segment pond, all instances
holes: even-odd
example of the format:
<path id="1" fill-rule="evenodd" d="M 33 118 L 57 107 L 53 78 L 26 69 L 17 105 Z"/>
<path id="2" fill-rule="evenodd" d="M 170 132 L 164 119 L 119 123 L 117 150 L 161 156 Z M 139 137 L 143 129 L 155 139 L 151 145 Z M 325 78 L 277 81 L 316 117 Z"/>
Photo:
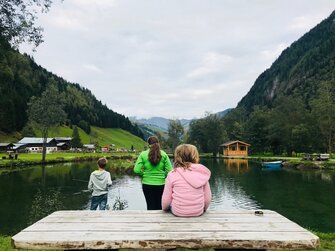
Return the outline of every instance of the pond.
<path id="1" fill-rule="evenodd" d="M 260 208 L 273 210 L 309 229 L 324 232 L 335 232 L 335 172 L 327 171 L 299 171 L 291 170 L 267 171 L 262 169 L 259 163 L 243 160 L 203 159 L 202 163 L 210 168 L 212 172 L 210 184 L 213 195 L 210 209 L 256 209 Z M 90 174 L 95 168 L 95 162 L 87 162 L 85 163 L 71 163 L 50 165 L 45 167 L 37 166 L 13 172 L 0 173 L 0 234 L 11 235 L 21 230 L 45 215 L 59 209 L 74 210 L 88 210 L 90 201 L 90 194 L 87 190 L 87 182 Z M 146 209 L 145 200 L 142 192 L 140 179 L 136 176 L 112 173 L 113 185 L 109 195 L 108 203 L 111 210 L 120 204 L 124 206 L 125 210 L 140 209 Z"/>

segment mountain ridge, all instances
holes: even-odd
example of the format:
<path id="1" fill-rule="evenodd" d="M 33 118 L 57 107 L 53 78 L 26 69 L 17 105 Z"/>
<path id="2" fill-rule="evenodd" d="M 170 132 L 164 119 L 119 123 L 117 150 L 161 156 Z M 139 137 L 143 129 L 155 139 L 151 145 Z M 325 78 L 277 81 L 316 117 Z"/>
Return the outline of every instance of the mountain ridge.
<path id="1" fill-rule="evenodd" d="M 131 120 L 138 123 L 155 126 L 165 131 L 169 130 L 168 129 L 168 125 L 170 120 L 173 120 L 171 119 L 165 118 L 163 117 L 155 116 L 147 119 L 145 118 L 130 117 Z M 184 127 L 187 127 L 189 124 L 191 120 L 189 119 L 179 119 L 179 120 Z"/>
<path id="2" fill-rule="evenodd" d="M 335 63 L 335 52 L 333 48 L 335 48 L 335 10 L 330 16 L 321 22 L 285 49 L 269 68 L 259 75 L 254 84 L 245 96 L 238 103 L 237 107 L 243 107 L 249 112 L 255 105 L 271 107 L 275 100 L 281 95 L 292 96 L 296 95 L 303 97 L 305 102 L 316 94 L 317 88 L 314 83 L 327 80 L 335 81 L 335 76 L 327 73 L 334 71 Z M 318 62 L 318 67 L 315 67 L 315 62 Z M 304 95 L 307 89 L 309 95 Z"/>
<path id="3" fill-rule="evenodd" d="M 147 118 L 139 118 L 132 116 L 134 117 L 130 117 L 130 120 L 138 124 L 139 127 L 142 131 L 144 135 L 144 138 L 147 138 L 158 133 L 159 134 L 164 138 L 168 138 L 168 126 L 170 119 L 162 117 L 156 116 L 151 117 L 146 119 Z M 179 119 L 179 120 L 184 128 L 185 131 L 188 131 L 191 121 L 197 119 Z M 231 107 L 220 112 L 214 113 L 216 114 L 220 117 L 222 118 L 228 114 L 232 109 Z"/>
<path id="4" fill-rule="evenodd" d="M 335 146 L 335 91 L 335 10 L 330 15 L 284 50 L 268 69 L 261 73 L 247 94 L 241 99 L 236 108 L 226 115 L 223 122 L 226 133 L 230 140 L 240 139 L 251 144 L 250 151 L 260 153 L 271 152 L 275 154 L 285 154 L 290 156 L 298 152 L 303 153 L 324 152 L 331 153 Z"/>

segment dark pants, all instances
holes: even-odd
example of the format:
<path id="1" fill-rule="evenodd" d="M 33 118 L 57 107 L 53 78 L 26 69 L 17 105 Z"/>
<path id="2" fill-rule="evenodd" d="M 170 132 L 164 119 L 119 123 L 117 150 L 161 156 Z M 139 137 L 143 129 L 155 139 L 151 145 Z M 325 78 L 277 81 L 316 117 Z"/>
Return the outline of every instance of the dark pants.
<path id="1" fill-rule="evenodd" d="M 99 207 L 100 210 L 104 210 L 106 209 L 107 201 L 107 194 L 103 194 L 99 196 L 92 196 L 91 202 L 91 206 L 90 209 L 92 210 L 96 210 L 99 205 Z"/>
<path id="2" fill-rule="evenodd" d="M 142 187 L 144 195 L 146 200 L 147 206 L 147 210 L 160 210 L 162 209 L 161 204 L 161 200 L 164 188 L 164 185 L 150 185 L 142 184 Z"/>

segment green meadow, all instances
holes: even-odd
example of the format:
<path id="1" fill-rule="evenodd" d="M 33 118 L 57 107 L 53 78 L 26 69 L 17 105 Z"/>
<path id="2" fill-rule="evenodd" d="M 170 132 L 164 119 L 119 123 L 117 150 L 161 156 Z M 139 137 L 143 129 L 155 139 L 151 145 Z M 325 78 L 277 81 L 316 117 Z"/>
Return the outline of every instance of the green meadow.
<path id="1" fill-rule="evenodd" d="M 132 145 L 136 150 L 140 151 L 144 149 L 145 144 L 144 140 L 132 134 L 127 131 L 117 128 L 102 128 L 91 126 L 91 134 L 88 134 L 78 127 L 80 137 L 83 144 L 97 144 L 100 146 L 110 145 L 114 144 L 116 148 L 131 149 Z M 65 126 L 62 126 L 49 129 L 48 137 L 71 137 L 73 132 L 72 128 Z M 6 134 L 0 133 L 0 142 L 7 143 L 15 143 L 19 141 L 23 137 L 20 133 Z M 34 129 L 36 137 L 41 137 L 42 133 L 39 129 Z"/>

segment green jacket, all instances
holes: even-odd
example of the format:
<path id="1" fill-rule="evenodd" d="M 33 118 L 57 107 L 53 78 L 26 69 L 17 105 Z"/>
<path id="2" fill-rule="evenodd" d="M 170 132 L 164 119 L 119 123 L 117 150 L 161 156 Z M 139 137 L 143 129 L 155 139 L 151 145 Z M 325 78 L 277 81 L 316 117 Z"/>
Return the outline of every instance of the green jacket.
<path id="1" fill-rule="evenodd" d="M 168 156 L 165 152 L 161 150 L 161 157 L 162 155 L 160 162 L 155 166 L 153 166 L 150 162 L 148 158 L 149 154 L 149 148 L 148 150 L 141 152 L 135 164 L 134 168 L 134 172 L 140 176 L 142 177 L 142 183 L 148 185 L 164 185 L 165 183 L 165 179 L 168 173 L 172 170 L 172 166 L 170 160 Z"/>

